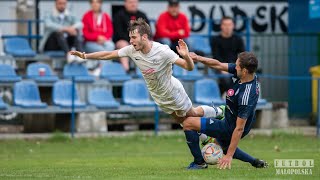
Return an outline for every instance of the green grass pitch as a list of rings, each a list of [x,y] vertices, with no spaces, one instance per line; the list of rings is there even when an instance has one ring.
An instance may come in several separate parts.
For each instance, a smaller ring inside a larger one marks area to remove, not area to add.
[[[202,179],[200,180],[210,179],[319,179],[320,175],[320,140],[315,137],[304,137],[300,135],[277,134],[270,137],[262,136],[249,136],[245,138],[240,142],[239,147],[245,151],[256,157],[269,161],[269,168],[265,169],[256,169],[249,164],[233,159],[232,170],[220,170],[213,166],[209,166],[207,170],[193,171],[185,170],[185,167],[193,160],[186,144],[183,133],[180,132],[173,135],[151,136],[138,134],[133,136],[123,137],[82,138],[71,140],[60,135],[55,135],[51,138],[47,140],[0,140],[0,179],[137,179]],[[312,175],[276,175],[276,170],[273,163],[274,159],[314,159],[314,166],[312,169]],[[274,146],[278,146],[280,150],[275,150]]]

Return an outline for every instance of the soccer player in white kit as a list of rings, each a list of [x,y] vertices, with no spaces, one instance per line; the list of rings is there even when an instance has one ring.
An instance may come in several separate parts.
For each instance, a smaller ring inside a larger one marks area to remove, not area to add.
[[[194,108],[191,101],[179,80],[172,76],[172,65],[175,64],[189,71],[193,70],[194,66],[193,60],[189,55],[189,51],[187,45],[183,40],[179,40],[177,48],[178,53],[184,58],[181,58],[167,46],[151,40],[151,31],[150,27],[143,19],[139,18],[138,20],[131,21],[128,29],[131,45],[125,47],[118,50],[110,51],[103,51],[87,54],[83,52],[71,51],[70,54],[77,56],[83,59],[107,60],[116,59],[120,57],[130,57],[141,71],[151,95],[156,104],[166,113],[172,115],[177,122],[182,123],[186,117],[215,117],[222,114],[222,110],[219,108],[204,105]]]

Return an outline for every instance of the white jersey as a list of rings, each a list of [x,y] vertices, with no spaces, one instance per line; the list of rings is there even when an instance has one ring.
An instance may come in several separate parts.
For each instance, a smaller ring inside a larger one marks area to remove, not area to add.
[[[170,114],[174,112],[179,116],[185,116],[186,112],[190,110],[192,106],[192,104],[181,83],[181,82],[172,76],[172,64],[180,57],[168,47],[170,46],[160,44],[156,42],[152,42],[152,47],[149,53],[144,54],[140,51],[136,51],[132,45],[127,46],[119,50],[118,53],[119,57],[130,57],[135,63],[142,73],[150,93],[154,100],[164,112]]]

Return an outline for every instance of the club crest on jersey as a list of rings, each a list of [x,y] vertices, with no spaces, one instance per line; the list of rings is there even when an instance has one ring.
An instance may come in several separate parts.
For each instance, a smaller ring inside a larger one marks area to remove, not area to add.
[[[229,97],[234,95],[234,90],[233,89],[229,89],[227,92],[227,94]]]

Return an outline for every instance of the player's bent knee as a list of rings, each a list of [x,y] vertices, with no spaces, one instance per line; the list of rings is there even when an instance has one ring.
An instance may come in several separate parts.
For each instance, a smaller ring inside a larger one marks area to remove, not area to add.
[[[194,130],[199,131],[200,129],[200,119],[196,118],[188,118],[182,123],[183,125],[183,129],[186,130]]]
[[[191,120],[185,119],[187,120],[183,121],[182,125],[183,123],[183,130],[192,130],[192,125],[190,121]]]

